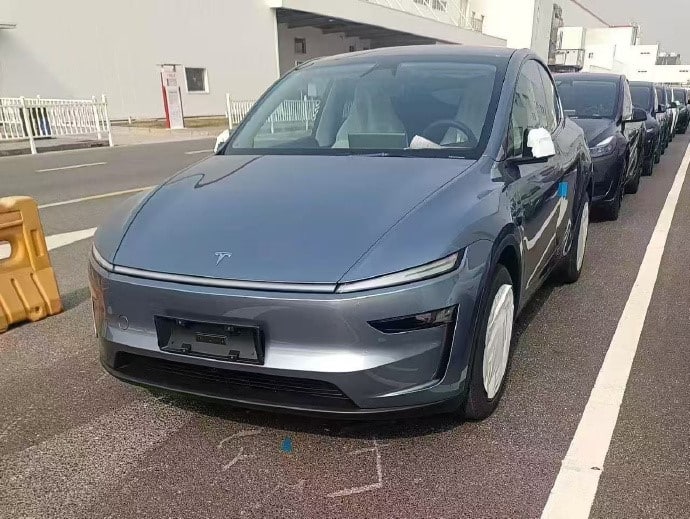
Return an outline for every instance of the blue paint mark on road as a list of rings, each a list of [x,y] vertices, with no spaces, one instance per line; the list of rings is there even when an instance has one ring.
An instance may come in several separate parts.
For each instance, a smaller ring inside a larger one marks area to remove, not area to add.
[[[293,452],[293,442],[291,438],[289,437],[285,437],[282,442],[281,445],[281,451],[285,453],[290,454]]]

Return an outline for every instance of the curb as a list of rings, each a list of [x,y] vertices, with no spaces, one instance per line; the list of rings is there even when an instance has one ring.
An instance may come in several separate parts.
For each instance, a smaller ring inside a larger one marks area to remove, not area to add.
[[[86,142],[80,142],[60,144],[49,146],[42,146],[38,148],[38,155],[48,152],[61,151],[80,149],[103,147],[108,147],[108,142],[90,141]],[[0,149],[0,157],[8,157],[22,155],[27,155],[31,154],[30,147],[24,148],[16,148],[5,150]]]
[[[175,130],[159,128],[144,128],[134,127],[112,126],[112,131],[114,136],[119,134],[146,135],[171,136],[207,137],[216,137],[225,128],[221,127],[206,130],[202,129],[183,129]]]

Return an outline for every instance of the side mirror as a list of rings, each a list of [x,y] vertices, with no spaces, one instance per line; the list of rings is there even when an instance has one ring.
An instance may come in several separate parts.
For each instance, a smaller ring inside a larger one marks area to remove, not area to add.
[[[230,131],[226,128],[217,138],[214,147],[214,154],[218,152],[229,139],[230,137]]]
[[[631,122],[636,123],[641,122],[645,122],[647,119],[647,113],[644,109],[636,107],[633,107]]]
[[[510,175],[512,181],[520,177],[520,171],[513,166],[528,164],[546,163],[550,157],[555,155],[555,147],[549,131],[543,128],[525,130],[524,134],[523,147],[521,156],[516,156],[510,157],[506,163],[512,166]]]
[[[554,144],[550,133],[546,128],[530,129],[526,140],[526,146],[531,152],[531,156],[535,159],[545,159],[554,156],[556,153]]]

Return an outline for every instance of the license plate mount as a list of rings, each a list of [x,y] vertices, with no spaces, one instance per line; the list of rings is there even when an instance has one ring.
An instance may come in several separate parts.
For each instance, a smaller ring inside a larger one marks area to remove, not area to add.
[[[159,346],[162,351],[183,355],[232,362],[255,364],[264,364],[264,350],[263,337],[259,326],[207,322],[177,318],[156,316],[155,321]]]

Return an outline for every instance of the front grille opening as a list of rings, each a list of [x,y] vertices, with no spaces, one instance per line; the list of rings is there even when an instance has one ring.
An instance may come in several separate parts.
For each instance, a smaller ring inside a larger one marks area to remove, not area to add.
[[[263,374],[204,366],[133,354],[120,351],[115,358],[115,369],[127,377],[142,383],[179,391],[195,393],[224,399],[246,401],[251,403],[292,406],[309,409],[349,410],[358,408],[338,387],[328,382],[310,379]]]

